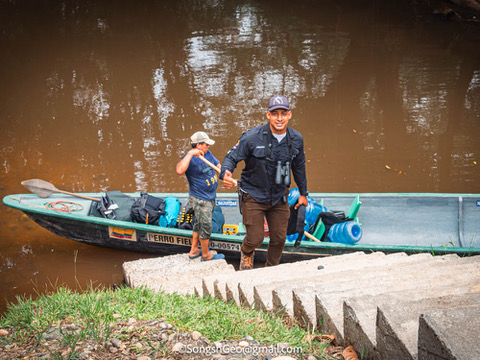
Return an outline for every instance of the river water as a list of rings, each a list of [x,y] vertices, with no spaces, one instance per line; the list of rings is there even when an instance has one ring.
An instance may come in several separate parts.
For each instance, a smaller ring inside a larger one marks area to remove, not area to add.
[[[188,147],[188,136],[201,129],[217,141],[211,150],[221,160],[245,129],[264,123],[266,106],[272,94],[285,94],[291,101],[294,113],[290,125],[304,134],[309,192],[425,192],[480,193],[480,25],[450,21],[408,1],[293,1],[205,0],[118,2],[86,0],[82,1],[0,1],[0,25],[0,95],[0,195],[28,192],[19,184],[24,179],[37,178],[51,182],[59,189],[75,192],[102,192],[107,190],[165,192],[185,192],[188,188],[186,178],[176,176],[175,165]],[[122,281],[121,263],[149,255],[86,246],[57,236],[39,227],[19,211],[0,205],[2,236],[0,244],[0,311],[17,295],[42,293],[62,284],[81,290],[89,283],[111,285]]]

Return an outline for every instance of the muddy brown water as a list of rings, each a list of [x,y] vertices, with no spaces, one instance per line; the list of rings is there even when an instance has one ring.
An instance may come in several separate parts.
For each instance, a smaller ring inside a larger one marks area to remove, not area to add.
[[[417,4],[370,1],[230,1],[150,1],[113,3],[87,0],[79,3],[64,1],[2,1],[0,15],[0,80],[0,172],[0,196],[26,192],[19,182],[33,177],[50,181],[60,189],[75,192],[102,192],[107,190],[165,192],[187,192],[186,178],[177,176],[174,167],[188,147],[188,137],[195,131],[206,130],[217,143],[210,149],[221,160],[245,129],[264,123],[267,100],[276,93],[289,96],[294,110],[290,125],[304,134],[309,192],[427,192],[480,193],[480,26],[474,23],[450,22]],[[122,281],[121,263],[150,255],[87,246],[56,236],[41,228],[19,211],[0,205],[2,236],[0,244],[0,311],[18,295],[35,296],[63,283],[75,289],[91,282],[108,286]]]

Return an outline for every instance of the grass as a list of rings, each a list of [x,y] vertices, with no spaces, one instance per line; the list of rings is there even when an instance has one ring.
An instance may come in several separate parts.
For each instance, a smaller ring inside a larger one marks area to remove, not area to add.
[[[158,294],[145,288],[135,289],[122,287],[115,290],[109,289],[91,288],[78,293],[63,286],[48,294],[40,294],[37,300],[33,300],[17,296],[17,304],[9,304],[7,312],[0,317],[0,327],[4,328],[13,327],[15,330],[10,341],[20,344],[33,341],[38,344],[46,332],[53,327],[65,323],[76,323],[81,330],[74,335],[70,332],[61,332],[62,339],[71,349],[73,354],[78,341],[90,339],[103,346],[111,335],[111,325],[122,319],[136,318],[142,320],[163,318],[174,326],[180,332],[198,331],[211,341],[226,340],[237,340],[250,336],[263,344],[274,344],[287,342],[291,347],[301,347],[303,351],[324,358],[328,358],[323,354],[326,343],[310,339],[319,337],[272,313],[241,307],[212,298],[200,298],[193,296]]]

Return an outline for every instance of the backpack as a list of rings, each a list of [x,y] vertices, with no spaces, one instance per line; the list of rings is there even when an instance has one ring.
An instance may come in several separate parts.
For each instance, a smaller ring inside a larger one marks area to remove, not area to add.
[[[225,222],[225,219],[222,210],[220,206],[215,206],[212,217],[212,233],[222,233],[223,231],[223,226]]]
[[[177,228],[182,229],[189,230],[193,230],[194,219],[195,219],[193,208],[189,207],[184,207],[180,213],[179,214],[177,220]]]
[[[179,215],[178,214],[177,223],[178,223],[177,228],[182,229],[189,230],[193,230],[193,225],[195,222],[195,217],[193,208],[189,207],[185,207]],[[220,206],[215,206],[212,216],[212,233],[223,233],[223,227],[225,220],[223,212]]]
[[[131,216],[134,222],[154,225],[158,225],[161,216],[166,214],[165,210],[166,204],[164,199],[155,197],[145,192],[140,192],[141,197],[136,199],[131,208]]]
[[[124,221],[132,221],[131,213],[131,209],[133,202],[134,204],[135,199],[128,195],[124,194],[120,191],[107,191],[105,195],[101,198],[100,202],[96,202],[92,204],[89,215],[111,219],[114,219]]]
[[[175,227],[177,224],[177,219],[179,214],[180,206],[180,201],[175,197],[167,197],[163,200],[165,201],[165,214],[160,216],[158,225],[164,227]]]
[[[290,206],[290,216],[288,221],[287,230],[287,235],[298,234],[294,247],[298,248],[304,235],[305,219],[306,208],[305,205],[300,205],[297,210],[295,207],[296,203]]]

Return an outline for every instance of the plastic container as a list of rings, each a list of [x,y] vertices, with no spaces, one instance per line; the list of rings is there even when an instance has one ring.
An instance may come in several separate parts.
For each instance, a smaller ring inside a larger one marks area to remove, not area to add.
[[[292,242],[296,241],[297,237],[298,237],[298,233],[294,233],[296,234],[287,235],[286,239],[288,242]]]
[[[269,236],[269,229],[268,224],[266,218],[264,218],[264,237],[268,238]]]
[[[346,221],[348,222],[339,223],[332,225],[327,236],[333,242],[348,244],[354,244],[361,240],[362,234],[362,230],[359,224],[354,221]]]
[[[313,224],[315,223],[318,217],[321,212],[328,212],[328,210],[326,207],[316,203],[314,199],[310,197],[307,197],[308,201],[308,204],[305,210],[305,219],[308,223]]]
[[[296,203],[300,196],[300,193],[298,188],[292,188],[289,192],[288,198],[288,202],[289,206],[290,206]]]

